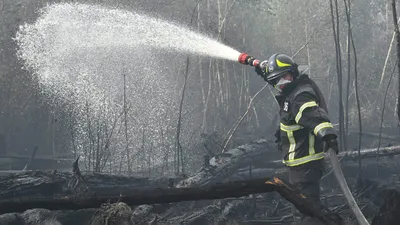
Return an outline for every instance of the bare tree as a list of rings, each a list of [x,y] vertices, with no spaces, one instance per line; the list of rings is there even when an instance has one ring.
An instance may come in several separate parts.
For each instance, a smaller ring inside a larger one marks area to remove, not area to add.
[[[397,59],[400,60],[400,35],[399,28],[397,20],[396,1],[394,0],[392,0],[392,10],[393,14],[394,30],[396,35],[397,43]],[[397,105],[397,115],[399,122],[400,120],[400,64],[398,64],[398,74],[399,72],[398,81],[398,88]]]

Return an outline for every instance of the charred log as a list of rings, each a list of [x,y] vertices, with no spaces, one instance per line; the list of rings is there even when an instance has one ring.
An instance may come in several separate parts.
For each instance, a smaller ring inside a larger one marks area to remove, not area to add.
[[[216,183],[231,176],[237,172],[240,168],[247,167],[250,163],[253,165],[259,164],[263,166],[268,158],[267,156],[274,156],[274,158],[279,158],[279,152],[275,151],[271,141],[262,139],[257,141],[256,141],[249,144],[240,146],[218,155],[214,157],[209,161],[209,165],[203,166],[201,170],[193,176],[178,183],[177,187],[186,187],[207,185]]]
[[[68,185],[72,180],[76,180],[74,174],[65,172],[39,171],[30,171],[28,172],[14,173],[0,178],[0,198],[3,200],[13,198],[16,196],[23,198],[41,197],[45,198],[55,196],[68,196],[78,193]],[[149,186],[158,187],[168,187],[169,178],[152,179],[110,175],[94,173],[83,173],[82,175],[85,179],[92,193],[96,193],[99,195],[110,193],[118,195],[125,190],[137,187],[145,187]]]
[[[252,168],[252,177],[255,178],[270,177],[275,175],[282,176],[285,171],[284,166],[280,158],[279,152],[269,143],[273,142],[262,139],[255,142],[232,149],[211,159],[209,164],[205,164],[199,172],[192,176],[180,182],[176,187],[186,187],[204,185],[219,182],[222,180],[227,181],[251,179],[248,167],[251,162]],[[363,149],[361,151],[361,157],[366,159],[370,158],[375,159],[378,153],[380,157],[391,157],[396,155],[400,155],[400,145],[383,147],[378,150],[377,148]],[[358,158],[358,151],[347,151],[345,152],[340,152],[338,156],[343,164],[344,167],[352,165],[347,165],[343,162],[355,162]],[[325,157],[328,162],[330,157]]]
[[[153,204],[208,199],[220,199],[230,197],[240,197],[255,193],[260,193],[276,191],[283,197],[294,204],[302,213],[310,216],[317,217],[329,224],[342,224],[341,218],[337,215],[331,212],[325,207],[321,205],[318,206],[301,194],[295,189],[278,178],[274,178],[273,180],[259,179],[254,180],[223,183],[198,187],[186,188],[131,188],[129,195],[111,196],[98,196],[94,193],[83,195],[74,195],[62,197],[42,198],[19,198],[4,200],[0,201],[0,213],[15,212],[21,212],[31,208],[41,208],[57,210],[73,210],[85,208],[96,208],[105,203],[123,202],[129,205]]]

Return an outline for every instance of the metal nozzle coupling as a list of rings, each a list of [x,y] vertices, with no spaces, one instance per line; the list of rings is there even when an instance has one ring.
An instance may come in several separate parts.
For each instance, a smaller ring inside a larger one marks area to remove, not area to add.
[[[239,56],[238,61],[239,63],[252,66],[257,67],[259,67],[260,63],[260,60],[259,60],[252,56],[250,56],[246,53],[241,53]]]

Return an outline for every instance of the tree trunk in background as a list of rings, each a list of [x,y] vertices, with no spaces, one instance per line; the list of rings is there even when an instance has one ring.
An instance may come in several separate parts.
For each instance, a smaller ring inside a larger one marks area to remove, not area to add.
[[[126,90],[126,73],[123,67],[122,71],[123,79],[123,102],[124,118],[125,144],[125,151],[127,160],[128,174],[132,174],[131,163],[129,148],[129,143],[128,128],[127,109]]]
[[[399,28],[397,20],[396,1],[397,0],[392,0],[392,10],[393,14],[394,30],[396,35],[397,43],[397,59],[399,60],[398,67],[398,88],[397,105],[397,111],[398,121],[400,124],[400,35]]]

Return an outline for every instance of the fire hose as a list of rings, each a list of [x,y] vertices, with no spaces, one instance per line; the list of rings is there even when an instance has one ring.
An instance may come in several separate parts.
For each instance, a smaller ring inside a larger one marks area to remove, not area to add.
[[[360,225],[369,225],[369,223],[365,217],[362,213],[353,196],[349,188],[345,178],[342,170],[336,153],[333,149],[329,149],[329,155],[331,164],[336,178],[345,197],[350,208],[355,216],[357,220]]]
[[[358,222],[359,225],[369,225],[369,223],[365,217],[362,213],[353,196],[349,188],[345,178],[339,162],[336,153],[333,149],[329,149],[329,154],[330,160],[333,170],[333,171],[338,182],[342,192],[346,199],[349,206]],[[260,60],[257,59],[245,53],[241,53],[238,59],[239,63],[256,67],[260,67]]]

